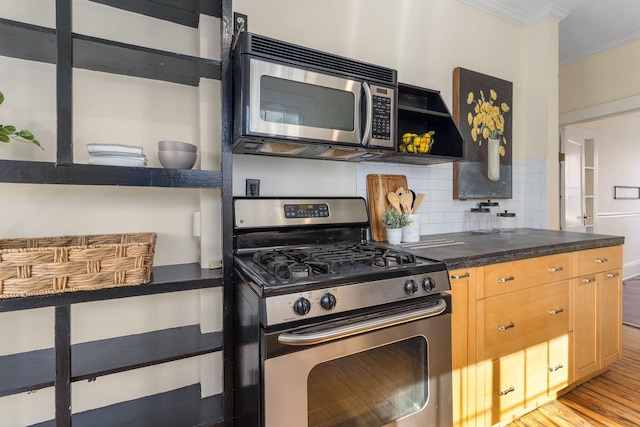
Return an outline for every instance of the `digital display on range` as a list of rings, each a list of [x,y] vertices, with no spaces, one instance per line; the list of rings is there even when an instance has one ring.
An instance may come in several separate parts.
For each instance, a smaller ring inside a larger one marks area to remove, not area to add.
[[[329,217],[329,210],[327,204],[284,204],[284,212],[285,218],[324,218]]]

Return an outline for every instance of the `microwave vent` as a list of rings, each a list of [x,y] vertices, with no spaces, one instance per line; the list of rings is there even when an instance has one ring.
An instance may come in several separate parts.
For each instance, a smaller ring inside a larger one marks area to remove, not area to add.
[[[250,53],[291,61],[325,71],[336,72],[349,76],[382,83],[394,86],[397,84],[397,73],[395,70],[366,63],[320,51],[276,40],[250,33],[243,33],[250,37]]]

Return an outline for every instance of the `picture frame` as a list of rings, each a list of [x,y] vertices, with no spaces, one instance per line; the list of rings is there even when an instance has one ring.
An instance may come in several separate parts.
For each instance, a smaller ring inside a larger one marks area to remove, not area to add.
[[[453,199],[503,199],[512,198],[512,162],[513,142],[512,138],[513,112],[513,83],[505,80],[459,67],[454,69],[453,86],[453,118],[464,140],[463,161],[454,163],[453,172]]]

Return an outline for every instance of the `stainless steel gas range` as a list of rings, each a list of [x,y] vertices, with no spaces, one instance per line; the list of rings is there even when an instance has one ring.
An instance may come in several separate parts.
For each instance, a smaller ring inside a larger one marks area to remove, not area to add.
[[[369,222],[366,200],[359,198],[239,198],[234,200],[234,254],[237,315],[235,331],[235,408],[237,425],[274,427],[297,426],[447,426],[452,424],[451,383],[451,331],[449,282],[445,264],[417,256],[394,246],[368,242],[365,237]]]

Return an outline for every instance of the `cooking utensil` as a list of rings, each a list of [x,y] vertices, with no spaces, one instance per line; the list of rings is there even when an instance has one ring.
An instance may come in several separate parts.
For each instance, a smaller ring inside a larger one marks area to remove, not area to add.
[[[398,187],[408,188],[407,179],[405,175],[378,174],[368,174],[366,178],[367,186],[367,195],[369,203],[371,230],[371,239],[378,242],[387,240],[386,233],[386,228],[382,225],[381,220],[382,216],[389,206],[387,195],[390,192],[394,192]]]
[[[416,195],[416,198],[413,204],[412,212],[413,214],[417,213],[420,208],[422,203],[423,203],[425,196],[425,194],[420,193]]]
[[[413,198],[411,194],[406,190],[402,186],[395,191],[399,199],[400,204],[402,208],[402,212],[406,214],[411,214],[411,206],[413,203]]]
[[[410,208],[410,213],[413,213],[413,208],[415,201],[416,197],[416,193],[412,190],[408,190],[408,191],[411,195],[412,196],[412,200]]]
[[[397,194],[393,192],[389,192],[387,195],[387,198],[389,202],[398,212],[402,212],[401,209],[400,202],[399,198]]]

